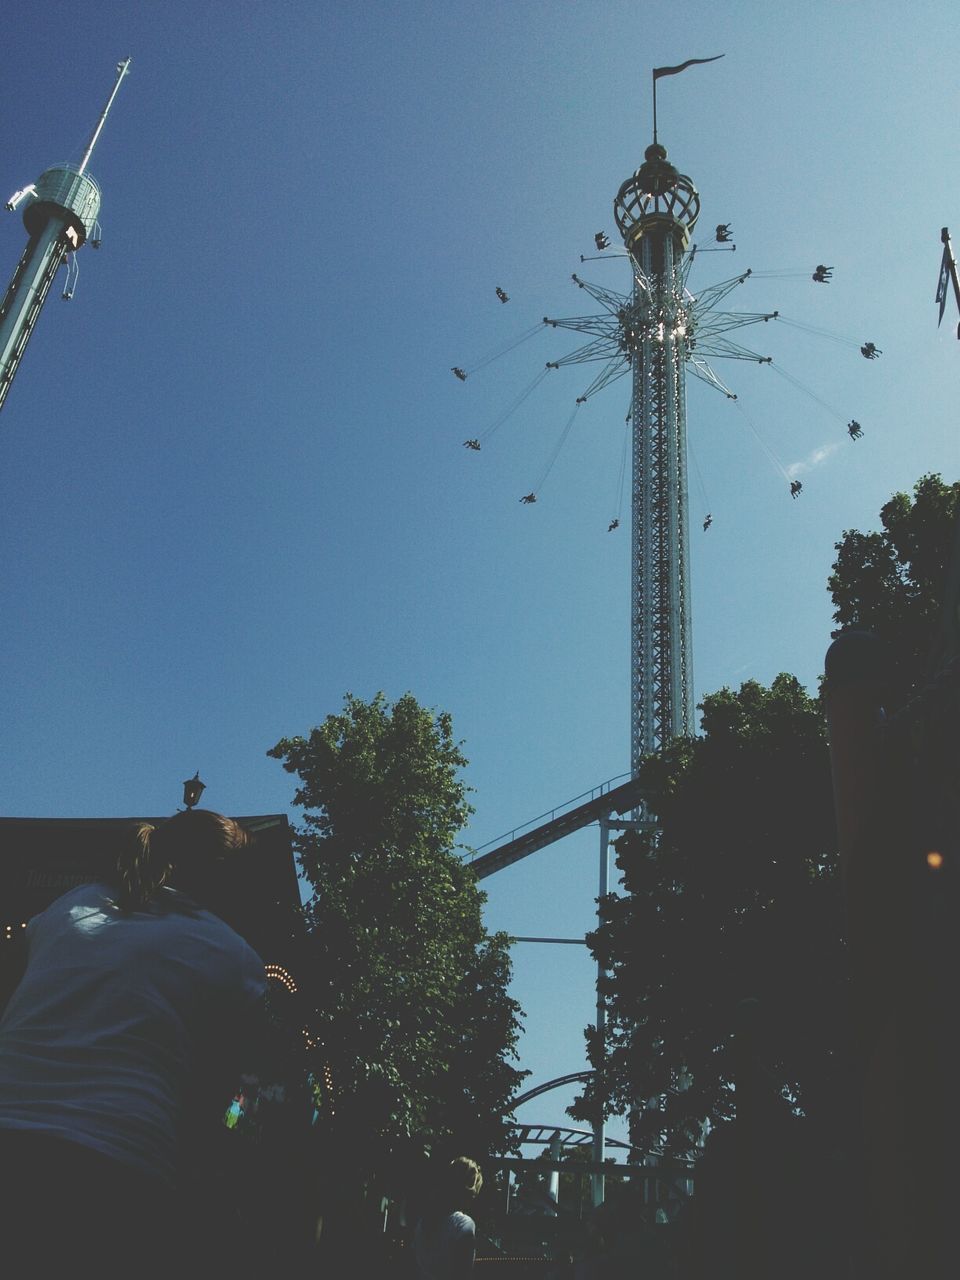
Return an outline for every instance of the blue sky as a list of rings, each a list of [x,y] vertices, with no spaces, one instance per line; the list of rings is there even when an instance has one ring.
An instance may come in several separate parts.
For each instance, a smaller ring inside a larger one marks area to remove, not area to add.
[[[517,502],[540,477],[589,370],[554,372],[476,454],[464,450],[576,336],[545,331],[460,384],[452,375],[541,320],[586,310],[570,272],[617,290],[630,287],[623,261],[580,264],[599,228],[614,236],[611,201],[652,138],[650,68],[723,52],[725,59],[660,82],[659,138],[701,192],[701,243],[720,220],[732,224],[736,253],[704,255],[690,279],[693,290],[753,267],[729,309],[772,310],[856,344],[873,339],[884,355],[870,363],[851,345],[772,323],[739,334],[813,393],[759,365],[724,366],[743,412],[695,381],[689,390],[696,695],[789,670],[813,687],[832,626],[825,582],[841,531],[875,526],[881,502],[931,469],[957,478],[955,400],[960,350],[950,312],[938,332],[934,302],[942,225],[960,222],[955,154],[957,15],[948,5],[883,3],[686,4],[606,2],[418,3],[41,3],[9,22],[0,78],[0,195],[16,190],[54,162],[78,159],[123,55],[134,61],[90,168],[103,187],[103,250],[83,249],[74,301],[49,300],[0,419],[0,745],[6,815],[115,815],[173,810],[181,780],[200,768],[210,805],[232,813],[288,811],[292,781],[264,751],[338,710],[344,694],[404,693],[451,712],[469,758],[476,814],[465,840],[476,846],[629,768],[628,511],[613,535],[627,381],[588,402],[532,508]],[[592,964],[574,947],[517,946],[515,992],[528,1012],[522,1059],[536,1082],[583,1067],[582,1026],[593,1017]],[[488,926],[519,934],[573,936],[592,925],[598,837],[590,830],[489,879]],[[0,275],[10,278],[25,239],[18,215],[0,218]],[[562,1124],[568,1097],[557,1092],[523,1108],[522,1119]],[[808,279],[818,262],[835,268],[828,287]],[[805,482],[793,503],[781,467]],[[865,436],[850,443],[843,423],[856,417]]]

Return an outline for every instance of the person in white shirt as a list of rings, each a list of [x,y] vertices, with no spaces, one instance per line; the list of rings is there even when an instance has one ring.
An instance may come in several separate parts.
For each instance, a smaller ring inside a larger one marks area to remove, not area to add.
[[[482,1187],[482,1176],[479,1166],[470,1158],[461,1156],[453,1160],[444,1172],[434,1193],[432,1205],[418,1221],[414,1236],[414,1252],[420,1280],[460,1280],[472,1273],[475,1256],[475,1222],[462,1210],[471,1205]]]
[[[225,863],[248,843],[247,833],[233,820],[206,810],[184,810],[155,828],[142,824],[119,860],[115,881],[81,885],[60,897],[26,926],[22,973],[0,1017],[0,1238],[6,1261],[37,1277],[92,1267],[98,1276],[160,1274],[175,1256],[178,1275],[190,1275],[190,1247],[178,1198],[198,1124],[215,1125],[225,1107],[245,1042],[256,1042],[265,994],[264,966],[256,952],[208,907]]]

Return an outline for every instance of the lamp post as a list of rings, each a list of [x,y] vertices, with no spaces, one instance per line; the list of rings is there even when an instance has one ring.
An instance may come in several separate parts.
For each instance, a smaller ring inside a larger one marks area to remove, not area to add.
[[[202,793],[205,788],[205,784],[199,779],[199,771],[197,771],[192,779],[184,780],[183,787],[183,802],[186,808],[189,810],[196,806],[200,799]]]

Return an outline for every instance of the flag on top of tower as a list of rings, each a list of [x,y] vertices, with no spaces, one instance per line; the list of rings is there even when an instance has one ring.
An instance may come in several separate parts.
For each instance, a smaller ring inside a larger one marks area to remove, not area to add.
[[[709,58],[697,58],[689,59],[678,66],[654,68],[653,73],[654,81],[663,76],[674,75],[683,71],[692,65],[708,63],[717,60],[726,55],[722,54]]]
[[[949,279],[949,268],[948,253],[945,246],[943,253],[935,301],[939,305],[938,328],[942,321],[946,305],[947,291],[947,286]]]
[[[941,239],[944,246],[935,301],[939,305],[938,328],[942,321],[947,300],[948,284],[952,283],[955,297],[960,310],[960,282],[958,278],[956,262],[953,255],[951,242],[948,228],[944,227],[941,232]],[[958,324],[957,336],[960,340],[960,324]]]

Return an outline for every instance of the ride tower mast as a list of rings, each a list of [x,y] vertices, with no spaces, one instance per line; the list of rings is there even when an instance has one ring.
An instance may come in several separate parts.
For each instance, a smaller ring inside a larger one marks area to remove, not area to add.
[[[694,734],[691,640],[685,397],[685,365],[693,345],[693,316],[685,289],[685,256],[701,205],[694,184],[668,161],[666,149],[656,141],[646,149],[644,164],[622,185],[614,202],[614,217],[633,266],[634,284],[631,301],[620,317],[621,344],[632,367],[631,700],[631,771],[636,776],[642,757],[667,745],[674,737]]]
[[[115,83],[88,143],[79,166],[64,164],[47,169],[34,183],[14,193],[5,205],[9,212],[23,205],[23,221],[30,238],[0,305],[0,410],[4,402],[57,271],[70,254],[75,254],[89,238],[93,248],[100,247],[98,218],[101,200],[100,185],[85,171],[122,81],[130,70],[130,57],[117,64]],[[77,272],[75,260],[69,260],[67,282],[63,294],[64,300],[72,297]]]

